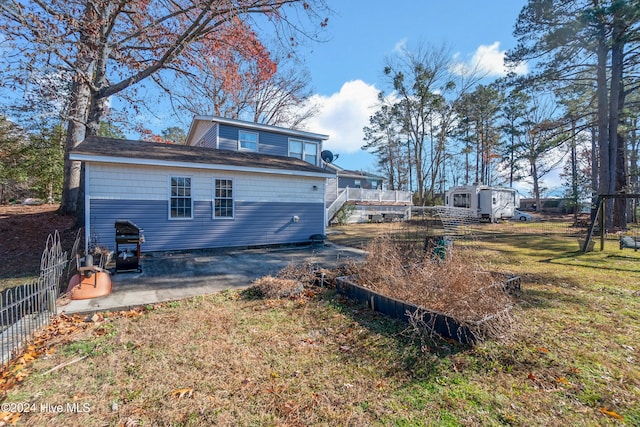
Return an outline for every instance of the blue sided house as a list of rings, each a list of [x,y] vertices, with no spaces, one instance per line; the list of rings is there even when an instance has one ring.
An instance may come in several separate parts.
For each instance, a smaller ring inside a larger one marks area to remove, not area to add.
[[[325,188],[327,179],[335,176],[335,172],[324,168],[320,155],[325,135],[212,116],[197,116],[192,123],[185,146],[90,136],[70,153],[70,159],[84,162],[85,218],[85,241],[115,250],[115,222],[126,219],[144,230],[144,251],[165,251],[233,247],[248,247],[309,242],[312,235],[325,233],[327,221]]]

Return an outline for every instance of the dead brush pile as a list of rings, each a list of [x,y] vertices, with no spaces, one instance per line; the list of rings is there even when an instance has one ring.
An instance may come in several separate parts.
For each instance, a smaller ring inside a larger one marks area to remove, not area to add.
[[[477,340],[489,338],[503,337],[513,324],[511,309],[515,303],[498,276],[487,272],[480,258],[474,255],[471,249],[449,247],[445,260],[424,251],[422,247],[395,241],[388,237],[384,236],[373,240],[366,248],[368,255],[363,262],[352,266],[358,284],[384,295],[416,305],[426,310],[443,314],[453,319],[459,324],[467,327]],[[411,324],[416,327],[415,320],[422,317],[414,313]]]
[[[268,299],[291,298],[295,298],[303,294],[305,290],[305,284],[313,284],[316,277],[315,273],[310,265],[300,265],[290,264],[278,272],[275,277],[270,275],[259,278],[252,283],[253,288],[264,298]]]

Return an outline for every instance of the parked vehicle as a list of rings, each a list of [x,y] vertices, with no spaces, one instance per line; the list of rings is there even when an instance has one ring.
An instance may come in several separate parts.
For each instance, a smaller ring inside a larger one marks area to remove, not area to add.
[[[516,209],[515,211],[514,209],[514,214],[513,218],[514,220],[525,221],[530,221],[532,220],[532,216],[529,214]]]
[[[519,194],[516,189],[503,187],[493,187],[481,185],[466,185],[452,188],[445,193],[445,205],[450,207],[461,208],[465,208],[470,210],[470,215],[485,220],[495,222],[501,219],[509,219],[513,217],[514,211],[519,204]]]

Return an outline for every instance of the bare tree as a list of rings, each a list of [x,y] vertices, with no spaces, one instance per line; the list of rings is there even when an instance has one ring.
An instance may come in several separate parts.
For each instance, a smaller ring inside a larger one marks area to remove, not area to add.
[[[524,120],[522,124],[523,132],[519,135],[520,143],[518,144],[522,151],[519,157],[527,164],[533,189],[533,195],[536,200],[536,207],[540,212],[541,206],[540,200],[543,192],[541,182],[544,177],[562,163],[565,153],[559,148],[566,140],[568,136],[566,130],[562,128],[562,122],[557,121],[554,115],[554,106],[538,97],[531,97],[528,107],[524,114]]]
[[[260,16],[262,20],[273,23],[280,39],[293,48],[301,36],[314,38],[314,30],[320,30],[327,22],[318,15],[326,10],[323,0],[161,0],[146,2],[135,0],[7,0],[0,3],[0,27],[14,51],[20,54],[17,66],[5,70],[5,76],[12,75],[16,84],[23,82],[27,71],[48,64],[71,73],[71,83],[65,157],[65,177],[61,207],[63,213],[76,212],[80,186],[80,163],[69,161],[68,153],[88,135],[96,135],[110,98],[134,87],[144,80],[167,84],[171,77],[190,70],[191,60],[198,55],[223,56],[233,53],[232,45],[252,45],[256,52],[263,52],[263,47],[252,27],[252,16]],[[268,56],[261,55],[261,63],[268,67]],[[229,79],[237,77],[229,69]]]

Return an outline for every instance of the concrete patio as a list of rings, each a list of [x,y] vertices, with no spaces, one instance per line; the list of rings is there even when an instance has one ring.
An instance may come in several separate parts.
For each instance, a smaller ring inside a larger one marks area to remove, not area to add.
[[[248,287],[255,279],[268,275],[274,275],[289,264],[301,265],[308,264],[318,268],[331,269],[336,267],[350,259],[360,259],[365,252],[361,250],[327,243],[319,246],[312,245],[271,248],[215,250],[172,253],[143,254],[140,264],[143,272],[124,272],[111,275],[113,290],[109,295],[92,299],[74,300],[58,307],[58,313],[88,313],[101,311],[129,309],[138,306],[181,299],[199,295],[209,294],[229,289],[239,289]]]

